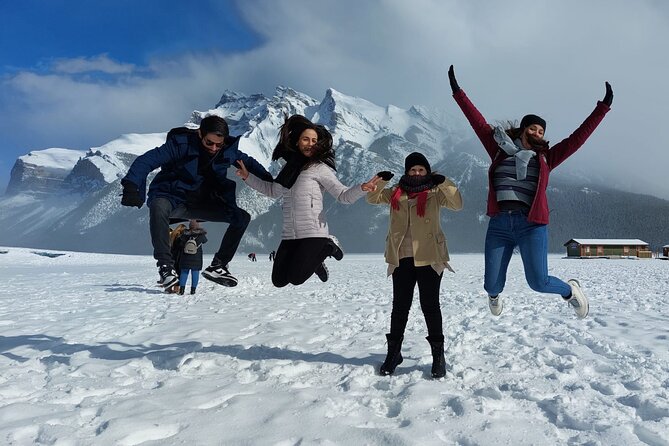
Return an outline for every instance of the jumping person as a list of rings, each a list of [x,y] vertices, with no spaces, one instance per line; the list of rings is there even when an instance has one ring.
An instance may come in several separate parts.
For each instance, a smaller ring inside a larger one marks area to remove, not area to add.
[[[257,161],[239,150],[238,146],[239,138],[230,137],[227,123],[222,117],[208,116],[202,119],[199,129],[176,128],[170,131],[164,144],[137,157],[121,182],[123,186],[122,205],[141,207],[145,200],[147,175],[160,166],[160,171],[151,182],[148,193],[149,223],[154,256],[156,260],[162,285],[167,289],[179,281],[170,251],[168,231],[170,219],[185,220],[196,219],[217,222],[225,222],[229,224],[211,264],[203,273],[203,277],[225,286],[237,286],[237,279],[228,271],[228,264],[234,255],[250,220],[249,213],[237,206],[235,194],[236,183],[227,177],[227,170],[231,165],[244,161],[248,169],[260,178],[271,182],[272,177]]]
[[[489,181],[487,214],[490,218],[485,241],[485,264],[484,287],[488,295],[489,308],[493,315],[499,316],[504,308],[500,296],[505,284],[507,270],[514,248],[518,248],[523,262],[526,280],[533,290],[544,293],[557,294],[573,308],[578,318],[585,318],[589,311],[589,304],[576,278],[565,282],[548,274],[548,262],[547,257],[549,212],[546,194],[550,172],[580,148],[594,131],[609,110],[613,99],[613,92],[609,83],[605,82],[606,91],[603,100],[598,102],[594,110],[570,136],[551,147],[544,137],[547,121],[534,114],[524,115],[519,126],[507,128],[490,126],[458,85],[451,64],[448,74],[453,96],[492,160],[488,173]]]
[[[300,285],[315,273],[322,282],[328,281],[329,274],[324,262],[329,255],[340,261],[344,254],[336,238],[330,235],[323,207],[323,194],[325,190],[340,203],[352,204],[374,188],[380,178],[374,177],[368,182],[349,187],[343,185],[335,175],[335,162],[332,135],[324,126],[313,123],[302,115],[292,115],[281,127],[279,141],[273,152],[272,160],[283,159],[287,162],[273,182],[265,181],[247,170],[242,161],[236,174],[243,179],[248,186],[269,197],[282,198],[283,221],[282,240],[276,252],[272,273],[272,282],[277,288],[289,284]]]

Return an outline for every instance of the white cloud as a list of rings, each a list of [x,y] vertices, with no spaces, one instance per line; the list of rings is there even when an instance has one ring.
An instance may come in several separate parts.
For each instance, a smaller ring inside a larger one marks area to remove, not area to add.
[[[52,67],[53,71],[58,73],[73,74],[95,72],[99,72],[111,74],[124,74],[131,73],[136,69],[133,64],[122,63],[112,60],[105,54],[87,58],[83,57],[66,59],[56,59],[53,63]]]
[[[194,53],[156,60],[141,68],[110,60],[104,55],[72,64],[70,69],[46,75],[24,72],[4,82],[0,110],[7,119],[0,131],[24,129],[37,141],[62,146],[64,141],[80,141],[79,146],[101,144],[121,133],[162,131],[182,123],[193,109],[212,108],[224,89],[270,93],[281,83],[320,99],[328,87],[384,105],[391,104],[406,107],[412,104],[443,106],[460,116],[450,95],[446,72],[448,65],[454,64],[461,85],[489,120],[519,119],[524,113],[536,113],[548,120],[547,138],[555,142],[567,136],[584,119],[604,93],[604,80],[612,83],[615,97],[612,111],[582,150],[561,167],[588,171],[634,189],[669,198],[669,190],[662,178],[669,161],[669,151],[661,144],[665,118],[669,113],[669,60],[669,3],[648,0],[635,2],[603,0],[581,1],[519,0],[510,2],[451,0],[383,0],[362,2],[349,0],[335,2],[248,0],[237,4],[249,24],[263,36],[263,45],[238,54]],[[70,76],[95,65],[103,72],[123,75],[102,81]],[[42,126],[29,125],[37,118]]]

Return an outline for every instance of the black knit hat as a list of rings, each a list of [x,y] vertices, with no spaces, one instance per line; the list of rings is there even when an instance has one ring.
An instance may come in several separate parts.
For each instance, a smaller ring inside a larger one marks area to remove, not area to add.
[[[406,157],[405,162],[405,174],[408,174],[408,171],[414,166],[418,165],[422,166],[426,168],[428,174],[432,173],[430,165],[428,161],[424,155],[418,152],[413,152]]]
[[[540,117],[536,115],[532,114],[528,114],[523,117],[520,123],[520,130],[530,126],[534,124],[539,124],[546,132],[546,121]]]

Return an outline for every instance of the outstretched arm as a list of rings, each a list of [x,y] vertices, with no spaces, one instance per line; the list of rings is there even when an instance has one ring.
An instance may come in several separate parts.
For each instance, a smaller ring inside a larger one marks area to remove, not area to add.
[[[433,180],[437,186],[437,192],[439,199],[440,206],[457,211],[461,210],[463,206],[463,202],[461,194],[454,182],[442,175],[436,174],[432,174]]]
[[[175,142],[170,136],[163,145],[150,150],[139,156],[134,160],[127,174],[121,181],[123,188],[123,192],[122,205],[141,207],[145,200],[146,194],[146,180],[149,173],[162,165],[181,158],[183,153],[180,149],[180,145]]]
[[[274,198],[282,197],[285,188],[279,184],[274,182],[264,180],[250,173],[243,160],[237,160],[238,169],[235,173],[239,177],[250,187],[264,195]]]
[[[367,193],[367,202],[371,204],[388,204],[393,191],[391,188],[384,189],[384,187],[392,178],[394,174],[388,171],[383,171],[378,173],[375,177],[380,178],[376,185],[376,189]]]
[[[366,194],[367,190],[373,190],[380,179],[372,179],[366,183],[358,184],[351,187],[347,187],[340,182],[331,168],[323,164],[319,164],[320,173],[317,180],[329,194],[335,198],[338,202],[346,204],[352,204]]]
[[[611,85],[605,81],[605,87],[606,91],[603,99],[597,103],[596,107],[580,126],[567,138],[553,146],[547,153],[547,163],[550,169],[554,169],[580,148],[594,131],[603,119],[606,114],[610,109],[613,99],[613,93]]]
[[[455,77],[453,65],[451,65],[448,72],[449,80],[454,98],[459,106],[486,150],[490,157],[494,158],[499,148],[493,137],[493,129],[480,112],[479,112],[460,87]]]

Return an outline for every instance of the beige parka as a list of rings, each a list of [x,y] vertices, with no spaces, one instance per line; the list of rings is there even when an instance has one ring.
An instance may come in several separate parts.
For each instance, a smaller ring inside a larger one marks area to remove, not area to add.
[[[408,227],[411,232],[415,267],[426,266],[441,263],[448,264],[449,259],[446,236],[440,226],[440,211],[442,207],[457,211],[462,209],[463,204],[461,195],[457,187],[450,179],[446,178],[444,182],[428,191],[425,215],[421,218],[417,215],[415,199],[411,205],[405,192],[399,198],[399,210],[390,209],[390,219],[388,235],[386,239],[385,258],[387,263],[396,267],[399,266],[399,249]],[[367,193],[367,201],[371,204],[389,204],[396,187],[384,188],[388,181],[381,180],[377,185],[377,191]]]

